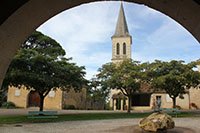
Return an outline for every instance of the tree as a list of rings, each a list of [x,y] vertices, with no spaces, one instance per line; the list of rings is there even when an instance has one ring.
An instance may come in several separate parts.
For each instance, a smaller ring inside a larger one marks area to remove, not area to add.
[[[70,63],[71,58],[64,58],[65,53],[64,49],[60,45],[60,44],[51,38],[37,31],[34,31],[22,45],[20,49],[17,52],[7,71],[4,82],[3,81],[3,86],[9,86],[7,85],[18,87],[25,86],[28,90],[32,89],[40,95],[40,111],[44,110],[43,109],[43,105],[44,99],[53,88],[53,90],[60,89],[65,91],[69,91],[72,87],[76,91],[81,91],[82,87],[86,82],[84,78],[85,72],[83,67],[78,66],[74,63]]]
[[[0,106],[1,108],[2,104],[6,102],[7,98],[7,89],[6,88],[2,88],[1,90],[0,88]]]
[[[186,91],[192,87],[195,87],[200,84],[200,73],[196,71],[192,70],[196,67],[197,67],[198,62],[193,62],[186,64],[184,64],[184,61],[177,61],[173,60],[169,62],[165,62],[159,61],[157,60],[151,64],[151,68],[152,68],[149,72],[148,70],[149,76],[150,77],[152,77],[152,85],[154,88],[158,88],[166,91],[167,94],[172,98],[173,102],[173,108],[177,107],[176,106],[176,99],[179,95],[180,98],[184,93],[185,95]]]
[[[101,84],[101,82],[96,78],[92,78],[90,81],[90,82],[87,87],[87,97],[88,99],[99,100],[104,100],[104,102],[105,104],[108,99],[108,96],[110,92],[108,88],[105,88],[105,86]]]
[[[119,89],[124,95],[128,97],[128,108],[127,112],[130,113],[130,110],[131,102],[133,94],[138,93],[140,90],[141,85],[143,81],[142,76],[142,70],[140,62],[136,61],[132,61],[131,59],[128,59],[117,65],[116,65],[112,63],[108,63],[102,66],[103,67],[99,69],[99,73],[97,76],[98,79],[100,79],[102,85],[108,88],[117,89]]]

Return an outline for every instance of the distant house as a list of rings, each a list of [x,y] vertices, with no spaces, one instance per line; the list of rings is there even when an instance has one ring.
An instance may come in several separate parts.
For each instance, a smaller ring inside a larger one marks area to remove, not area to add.
[[[122,3],[121,5],[118,17],[116,29],[114,35],[111,37],[112,41],[112,62],[114,63],[118,63],[123,61],[123,60],[131,58],[131,50],[132,38],[130,34],[129,33],[125,15]],[[153,109],[155,106],[156,100],[161,100],[161,108],[172,108],[173,105],[172,100],[164,91],[157,91],[155,92],[149,88],[149,86],[142,85],[141,89],[141,93],[137,94],[134,95],[132,100],[131,103],[131,109],[138,110],[146,110]],[[189,109],[191,103],[195,103],[200,109],[200,89],[191,89],[184,95],[184,99],[177,98],[177,105],[181,107],[183,109]],[[127,97],[126,97],[119,91],[121,90],[111,89],[110,94],[110,107],[112,107],[114,111],[115,110],[122,110],[127,109],[128,101]],[[199,70],[200,72],[200,67]]]

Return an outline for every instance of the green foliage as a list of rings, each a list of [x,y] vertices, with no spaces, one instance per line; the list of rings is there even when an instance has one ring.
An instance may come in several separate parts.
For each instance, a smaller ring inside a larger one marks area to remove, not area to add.
[[[177,61],[173,60],[169,62],[164,62],[156,60],[156,61],[152,63],[150,68],[146,75],[150,76],[151,81],[151,85],[155,88],[161,89],[166,91],[167,94],[172,98],[173,102],[173,108],[175,108],[176,104],[176,97],[181,96],[186,93],[186,91],[192,87],[195,87],[200,84],[200,73],[196,71],[192,70],[199,64],[197,60],[197,62],[193,62],[186,64],[184,64],[184,61]]]
[[[110,107],[110,101],[106,103],[105,106],[105,110],[112,110],[112,107]]]
[[[118,97],[117,101],[118,99],[117,105],[117,109],[120,109],[121,107],[121,99],[119,95]]]
[[[125,110],[126,102],[126,98],[124,96],[123,98],[123,110]]]
[[[2,107],[11,108],[15,108],[16,106],[13,102],[9,101],[8,102],[4,102],[2,105]]]
[[[1,107],[3,103],[7,101],[7,88],[3,88],[1,89],[0,90],[0,105]]]
[[[128,112],[130,112],[130,101],[133,95],[133,94],[138,93],[140,92],[140,88],[142,83],[146,81],[145,80],[144,71],[146,70],[145,65],[140,63],[141,62],[130,60],[132,59],[128,59],[117,65],[112,63],[108,63],[102,66],[103,67],[98,69],[99,73],[97,76],[98,79],[101,85],[109,90],[110,88],[115,89],[119,89],[124,95],[128,97],[129,101],[128,108]]]
[[[64,108],[62,109],[68,109],[72,110],[76,109],[74,105],[64,105]]]
[[[56,119],[28,119],[27,116],[0,116],[0,124],[9,124],[26,123],[33,123],[56,122],[68,121],[85,120],[96,120],[113,119],[117,119],[138,118],[142,118],[146,117],[150,115],[150,113],[133,113],[129,114],[125,113],[91,113],[87,114],[83,113],[85,114],[68,114],[58,115],[58,118]],[[194,114],[189,113],[185,112],[181,112],[176,115],[170,114],[168,115],[171,115],[173,117],[199,117]]]
[[[4,88],[8,85],[18,87],[20,88],[23,84],[29,91],[32,88],[39,93],[41,101],[40,104],[40,110],[43,111],[43,103],[44,99],[48,94],[52,90],[50,89],[56,90],[57,88],[68,91],[73,87],[75,91],[79,91],[83,88],[81,87],[86,84],[86,80],[84,78],[85,73],[84,69],[86,68],[77,66],[75,63],[70,63],[71,58],[64,58],[65,53],[64,49],[60,45],[60,44],[51,38],[42,34],[41,32],[35,31],[28,38],[22,45],[21,47],[17,52],[14,58],[9,67],[3,83]]]
[[[98,100],[103,100],[105,103],[106,104],[108,100],[110,91],[104,86],[102,86],[101,82],[96,78],[92,78],[89,83],[87,87],[87,99]]]

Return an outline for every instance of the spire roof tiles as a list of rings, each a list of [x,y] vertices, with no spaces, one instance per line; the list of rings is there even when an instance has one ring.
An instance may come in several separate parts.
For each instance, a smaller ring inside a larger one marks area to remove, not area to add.
[[[117,24],[116,28],[115,33],[112,37],[123,37],[130,36],[129,33],[127,24],[124,12],[123,6],[122,2],[120,8],[120,9],[118,17]]]

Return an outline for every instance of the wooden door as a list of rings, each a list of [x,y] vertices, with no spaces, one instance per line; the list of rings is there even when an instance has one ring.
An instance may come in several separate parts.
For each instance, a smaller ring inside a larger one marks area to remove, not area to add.
[[[40,107],[40,97],[38,93],[33,91],[31,91],[29,95],[29,99],[28,106],[31,107],[31,106],[36,107]]]

